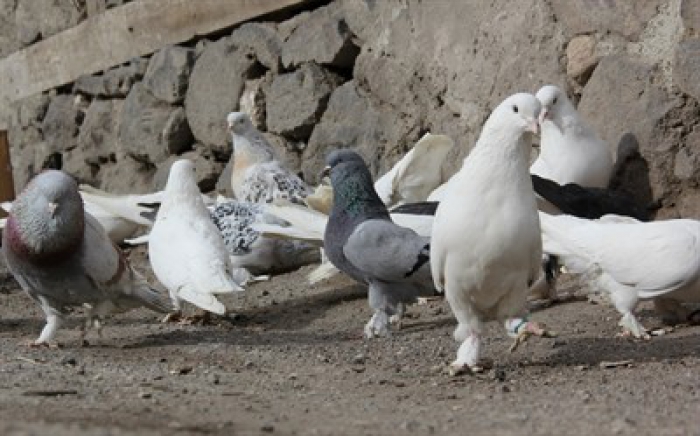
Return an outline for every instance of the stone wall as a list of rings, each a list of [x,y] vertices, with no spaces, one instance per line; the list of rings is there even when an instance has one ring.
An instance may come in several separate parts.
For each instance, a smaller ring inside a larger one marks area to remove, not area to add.
[[[80,179],[114,192],[144,192],[162,187],[171,161],[184,156],[195,160],[201,189],[213,190],[232,152],[225,126],[226,113],[236,109],[248,112],[296,171],[313,184],[326,151],[338,147],[355,147],[366,157],[376,175],[386,170],[426,131],[451,135],[459,145],[444,167],[453,173],[474,142],[490,109],[506,96],[517,91],[535,92],[542,84],[553,83],[565,87],[590,122],[618,155],[618,170],[612,187],[629,192],[653,208],[660,208],[660,217],[700,217],[700,2],[693,0],[549,0],[495,1],[337,0],[279,22],[254,22],[241,25],[229,35],[162,49],[148,59],[141,58],[98,75],[82,77],[73,84],[17,103],[10,131],[14,172],[18,190],[42,167],[61,167]],[[4,20],[14,12],[16,35],[23,35],[20,6],[34,0],[0,0]],[[32,38],[13,39],[0,34],[0,55],[16,49]]]

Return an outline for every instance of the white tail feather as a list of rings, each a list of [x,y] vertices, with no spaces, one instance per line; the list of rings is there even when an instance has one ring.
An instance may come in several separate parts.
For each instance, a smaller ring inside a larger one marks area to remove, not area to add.
[[[220,315],[224,315],[226,311],[225,307],[213,294],[203,293],[199,292],[188,287],[183,287],[178,292],[178,296],[184,300],[204,310]]]
[[[309,273],[307,277],[310,284],[314,284],[326,279],[330,278],[334,276],[340,272],[331,262],[327,261],[322,263],[310,273]]]

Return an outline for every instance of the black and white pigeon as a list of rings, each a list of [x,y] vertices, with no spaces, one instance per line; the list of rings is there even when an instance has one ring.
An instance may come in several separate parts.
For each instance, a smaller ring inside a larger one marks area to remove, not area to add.
[[[210,216],[213,222],[220,231],[229,254],[234,268],[241,268],[253,275],[277,274],[291,271],[320,260],[320,253],[316,245],[300,241],[271,238],[263,236],[254,228],[254,224],[272,224],[285,227],[285,222],[266,212],[266,205],[228,199],[209,207]]]
[[[95,326],[100,334],[100,319],[111,313],[116,313],[143,306],[164,313],[173,310],[168,298],[152,288],[140,274],[133,269],[121,251],[109,238],[106,232],[96,219],[85,212],[77,184],[71,177],[60,171],[48,170],[36,176],[13,203],[3,234],[3,250],[8,268],[29,296],[40,304],[48,322],[33,345],[50,345],[69,307],[87,306],[87,320],[81,335],[83,340],[88,328]]]
[[[540,103],[533,95],[521,93],[510,96],[494,109],[483,127],[480,137],[459,171],[449,181],[435,215],[431,241],[431,266],[436,289],[445,291],[446,297],[458,322],[454,335],[461,344],[450,370],[456,372],[478,368],[483,322],[493,320],[503,322],[508,333],[517,338],[514,347],[529,335],[546,335],[546,331],[535,323],[527,319],[527,296],[529,288],[540,275],[542,245],[535,197],[528,171],[528,164],[532,135],[537,133]]]
[[[227,117],[227,123],[232,136],[234,150],[231,177],[232,189],[237,200],[255,203],[271,203],[277,200],[285,200],[298,204],[304,204],[304,198],[314,190],[281,163],[273,148],[264,137],[253,125],[248,115],[241,112],[230,112]]]
[[[406,304],[414,302],[418,296],[430,295],[434,293],[429,265],[430,238],[420,236],[413,230],[396,225],[391,219],[386,207],[374,189],[371,175],[364,161],[356,152],[348,150],[338,150],[331,153],[326,160],[327,166],[334,192],[333,205],[324,233],[324,248],[329,260],[339,269],[357,281],[369,285],[369,304],[375,313],[365,327],[365,336],[369,338],[388,335],[391,316],[401,316]]]

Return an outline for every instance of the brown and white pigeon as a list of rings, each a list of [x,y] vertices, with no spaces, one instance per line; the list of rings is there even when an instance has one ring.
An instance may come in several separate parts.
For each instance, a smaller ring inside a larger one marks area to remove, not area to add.
[[[88,309],[85,327],[81,336],[84,340],[87,329],[94,325],[100,334],[100,319],[109,314],[143,306],[162,313],[172,310],[168,298],[150,287],[144,278],[132,268],[123,254],[113,243],[97,220],[85,212],[77,185],[71,177],[60,171],[50,170],[37,175],[14,202],[3,235],[3,249],[8,267],[16,279],[31,298],[39,302],[48,322],[33,345],[49,345],[54,337],[68,308],[82,305]]]
[[[241,112],[230,112],[227,117],[227,123],[232,136],[234,151],[231,178],[232,189],[238,201],[245,201],[253,203],[271,203],[277,200],[287,200],[297,204],[304,204],[304,198],[313,192],[312,188],[294,174],[280,162],[273,148],[257,129],[253,125],[248,115]]]

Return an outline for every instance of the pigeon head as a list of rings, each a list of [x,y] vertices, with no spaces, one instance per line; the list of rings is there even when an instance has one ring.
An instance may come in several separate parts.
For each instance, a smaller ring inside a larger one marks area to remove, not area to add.
[[[177,197],[181,199],[200,198],[200,192],[196,180],[196,172],[194,164],[191,160],[185,159],[181,159],[174,162],[170,169],[165,191],[168,196],[173,197]]]
[[[352,150],[337,150],[330,153],[327,157],[324,172],[329,174],[334,195],[333,210],[341,210],[352,216],[360,216],[364,217],[377,216],[389,216],[386,208],[376,192],[373,183],[372,177],[368,168],[361,156]]]
[[[241,112],[232,112],[227,115],[227,122],[228,128],[233,136],[233,141],[234,151],[237,155],[244,154],[248,156],[247,160],[251,159],[256,162],[263,162],[272,160],[276,157],[273,150],[262,136],[260,132],[254,127],[248,114]]]
[[[253,126],[249,116],[245,113],[241,112],[232,112],[227,115],[227,123],[229,131],[234,134],[242,135],[249,131]]]
[[[560,128],[562,124],[562,117],[570,112],[574,109],[565,92],[558,87],[553,85],[546,85],[539,90],[536,95],[542,106],[542,111],[540,112],[539,121],[542,126],[545,122],[550,121]]]
[[[527,132],[535,134],[539,134],[539,128],[538,119],[541,109],[541,105],[535,96],[527,93],[517,93],[507,98],[495,108],[487,120],[483,128],[484,132],[496,132],[518,138]]]
[[[84,209],[77,185],[73,178],[60,171],[54,170],[47,170],[36,176],[27,186],[14,203],[7,222],[8,241],[13,251],[34,260],[56,258],[73,250],[81,243],[84,229]]]

